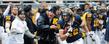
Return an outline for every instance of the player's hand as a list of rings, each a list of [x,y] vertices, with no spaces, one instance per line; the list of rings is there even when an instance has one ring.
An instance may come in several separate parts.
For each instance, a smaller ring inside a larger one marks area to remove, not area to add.
[[[50,28],[53,29],[57,29],[57,26],[55,25],[51,25]]]

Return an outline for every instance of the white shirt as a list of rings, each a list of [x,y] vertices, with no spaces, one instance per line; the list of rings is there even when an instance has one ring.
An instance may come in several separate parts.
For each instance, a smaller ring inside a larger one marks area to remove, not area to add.
[[[9,44],[24,44],[24,38],[23,40],[24,34],[25,34],[32,38],[34,38],[34,35],[29,32],[26,21],[24,21],[20,20],[17,16],[14,21],[12,23],[11,32],[10,30],[11,34],[10,32]]]

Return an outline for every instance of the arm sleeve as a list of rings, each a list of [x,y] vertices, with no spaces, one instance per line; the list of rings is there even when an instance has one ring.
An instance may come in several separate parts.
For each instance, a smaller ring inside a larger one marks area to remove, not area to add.
[[[29,31],[28,27],[27,26],[24,34],[31,38],[34,38],[36,36],[34,35]]]
[[[28,30],[26,30],[25,32],[25,36],[26,35],[31,38],[34,38],[36,36],[34,35]]]
[[[40,17],[39,16],[37,23],[38,28],[41,29],[47,30],[51,28],[50,27],[49,25],[45,25],[44,22],[44,18]]]
[[[11,5],[8,5],[8,6],[4,12],[3,14],[4,16],[8,15],[10,8]]]

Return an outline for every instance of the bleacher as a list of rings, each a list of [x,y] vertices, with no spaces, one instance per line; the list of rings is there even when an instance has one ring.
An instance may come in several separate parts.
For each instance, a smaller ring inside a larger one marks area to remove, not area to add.
[[[98,2],[99,1],[100,2],[101,1],[101,2],[105,2],[106,4],[109,4],[109,0],[60,0],[61,1],[63,2],[63,4],[67,3],[67,4],[85,3],[85,2]],[[7,5],[9,2],[11,2],[17,5],[19,5],[20,3],[23,3],[23,4],[33,4],[34,3],[33,0],[0,0],[0,5]],[[38,3],[41,3],[41,1],[45,1],[46,3],[48,3],[48,4],[56,4],[57,3],[57,0],[34,0],[37,1]],[[58,0],[59,1],[59,0]]]

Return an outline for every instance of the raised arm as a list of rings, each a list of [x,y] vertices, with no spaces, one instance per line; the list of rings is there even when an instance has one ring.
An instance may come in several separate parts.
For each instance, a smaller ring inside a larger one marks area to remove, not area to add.
[[[3,14],[4,16],[8,15],[11,5],[8,5],[8,6],[4,12]]]

